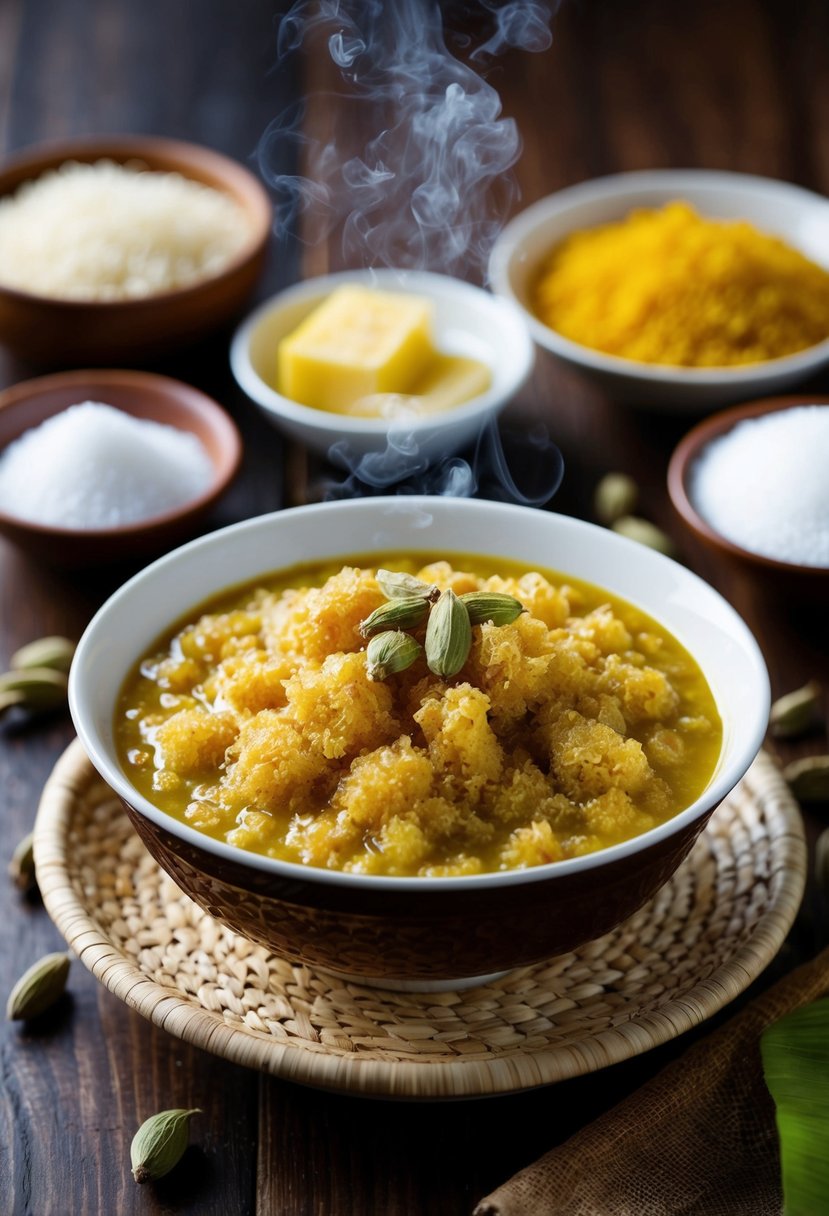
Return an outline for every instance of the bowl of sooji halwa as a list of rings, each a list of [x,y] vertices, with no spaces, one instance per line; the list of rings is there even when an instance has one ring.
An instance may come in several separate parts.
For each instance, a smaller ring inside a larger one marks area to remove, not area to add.
[[[679,865],[718,803],[746,771],[762,740],[768,713],[768,679],[757,645],[741,619],[713,589],[673,561],[606,530],[555,514],[483,501],[412,497],[347,501],[291,510],[237,524],[187,545],[138,573],[102,607],[80,642],[69,685],[73,719],[92,762],[119,795],[150,852],[196,902],[236,930],[284,955],[337,973],[387,981],[429,983],[484,976],[566,951],[609,930],[643,904]]]

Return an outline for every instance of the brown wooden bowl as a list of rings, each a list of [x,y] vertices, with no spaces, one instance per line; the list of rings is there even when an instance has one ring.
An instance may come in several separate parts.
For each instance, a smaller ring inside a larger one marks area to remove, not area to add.
[[[690,493],[690,478],[695,463],[708,443],[731,430],[738,422],[789,408],[810,404],[829,405],[829,396],[814,394],[801,394],[762,399],[733,407],[710,416],[693,428],[681,441],[671,457],[668,472],[668,489],[673,506],[684,524],[696,538],[726,563],[735,564],[750,577],[757,587],[776,596],[794,595],[800,600],[829,600],[829,568],[804,566],[763,556],[743,548],[729,540],[711,526],[696,509]]]
[[[160,552],[192,534],[197,523],[229,485],[239,467],[243,447],[235,423],[215,401],[188,384],[166,377],[135,370],[68,371],[19,383],[0,394],[0,452],[20,435],[74,404],[93,399],[114,406],[135,417],[164,423],[194,434],[202,441],[213,465],[213,479],[204,493],[180,506],[135,523],[100,529],[76,529],[40,524],[0,511],[0,532],[36,558],[62,567],[79,567],[118,561]]]
[[[81,366],[91,363],[111,364],[153,354],[202,337],[240,312],[262,271],[274,214],[268,195],[259,181],[242,165],[212,150],[194,144],[148,136],[110,136],[39,145],[12,158],[0,169],[0,197],[11,194],[22,184],[70,160],[89,164],[105,158],[120,163],[138,159],[151,170],[175,172],[226,193],[242,208],[250,228],[249,238],[223,271],[188,287],[137,299],[98,302],[55,298],[26,292],[0,285],[0,341],[20,357],[51,366]]]

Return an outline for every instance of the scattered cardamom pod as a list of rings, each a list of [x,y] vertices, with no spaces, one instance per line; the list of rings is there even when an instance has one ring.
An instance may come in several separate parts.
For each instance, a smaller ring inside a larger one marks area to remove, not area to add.
[[[425,646],[427,665],[432,672],[442,678],[450,678],[459,672],[469,656],[472,640],[470,617],[465,605],[450,588],[443,591],[431,611],[426,633]]]
[[[64,992],[70,965],[70,956],[66,953],[52,953],[45,956],[31,966],[15,984],[8,998],[6,1012],[8,1020],[28,1020],[37,1016],[49,1009]]]
[[[32,712],[44,711],[60,707],[66,703],[68,688],[68,678],[64,672],[45,667],[34,667],[21,670],[15,670],[0,674],[0,699],[4,698],[4,694],[14,694],[5,698],[7,702],[5,708],[18,704],[22,709]]]
[[[21,839],[14,850],[8,866],[8,873],[15,886],[24,893],[33,890],[36,886],[36,882],[33,852],[33,832],[29,833]]]
[[[423,597],[408,596],[390,600],[376,609],[360,623],[359,631],[362,636],[367,638],[382,630],[389,629],[408,629],[417,627],[425,620],[429,610],[428,600]]]
[[[619,472],[609,472],[597,484],[594,494],[594,515],[603,525],[610,526],[624,516],[628,516],[634,511],[638,501],[639,493],[637,484],[629,475]]]
[[[526,610],[519,600],[507,594],[484,592],[473,592],[464,594],[459,598],[467,610],[470,622],[473,626],[488,623],[501,626],[514,622]]]
[[[48,668],[66,673],[68,672],[75,652],[75,643],[69,639],[61,636],[47,636],[33,641],[23,646],[11,656],[10,665],[15,670],[34,668]]]
[[[829,827],[821,833],[816,842],[815,848],[814,871],[816,884],[818,888],[825,897],[829,897]]]
[[[374,635],[366,650],[368,678],[372,680],[385,680],[388,676],[405,670],[411,666],[422,652],[423,648],[417,640],[410,635],[399,630],[393,630]]]
[[[375,577],[378,585],[388,600],[415,597],[433,602],[437,599],[440,593],[438,588],[433,584],[428,584],[407,573],[390,571],[382,568],[377,570]]]
[[[829,755],[812,755],[790,762],[783,770],[783,775],[797,801],[808,802],[829,801]]]
[[[803,687],[787,694],[775,701],[771,708],[770,717],[770,730],[773,737],[794,738],[804,733],[817,720],[821,696],[821,686],[812,679]]]
[[[675,548],[671,539],[659,528],[649,521],[633,515],[627,515],[615,520],[612,525],[612,530],[622,535],[668,556],[674,556]]]
[[[184,1154],[189,1142],[189,1122],[192,1116],[201,1112],[198,1108],[190,1109],[173,1109],[160,1112],[144,1121],[133,1138],[130,1149],[132,1171],[135,1181],[140,1184],[162,1178],[172,1170]]]

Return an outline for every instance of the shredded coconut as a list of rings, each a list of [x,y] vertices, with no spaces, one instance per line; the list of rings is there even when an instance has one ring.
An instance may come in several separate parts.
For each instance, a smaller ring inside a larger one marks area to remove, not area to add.
[[[805,566],[829,567],[829,406],[808,405],[777,411],[738,423],[731,431],[707,444],[692,471],[691,498],[696,508],[710,526],[733,543],[759,555]]]
[[[102,301],[143,297],[182,288],[221,271],[246,241],[249,229],[243,212],[235,200],[220,191],[175,173],[141,171],[140,167],[101,161],[91,164],[69,162],[23,185],[12,195],[0,201],[0,282],[7,286],[50,297]]]
[[[207,490],[212,477],[212,463],[198,437],[167,425],[136,418],[106,404],[88,401],[71,407],[24,433],[0,454],[0,511],[34,522],[80,529],[109,528],[147,519],[181,505]]]

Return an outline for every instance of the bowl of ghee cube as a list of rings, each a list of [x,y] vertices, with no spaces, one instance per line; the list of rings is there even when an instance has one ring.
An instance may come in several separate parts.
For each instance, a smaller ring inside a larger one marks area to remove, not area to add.
[[[829,363],[829,200],[789,183],[742,174],[699,170],[630,172],[586,182],[540,200],[507,224],[493,250],[489,271],[495,292],[520,306],[536,343],[592,379],[617,401],[664,410],[703,411],[721,404],[780,391],[812,375]]]
[[[500,411],[522,386],[533,367],[533,346],[521,310],[512,302],[499,299],[477,286],[435,273],[384,269],[347,271],[308,280],[283,291],[257,308],[237,331],[231,346],[231,363],[237,382],[273,424],[292,438],[340,463],[391,447],[417,459],[436,460],[475,440],[485,422]]]
[[[196,902],[236,931],[282,955],[337,974],[395,985],[450,987],[566,952],[608,931],[649,899],[686,856],[712,812],[745,771],[761,744],[768,720],[769,681],[758,646],[730,604],[690,571],[642,544],[576,519],[493,501],[392,495],[323,503],[250,519],[201,538],[148,566],[106,601],[80,640],[70,675],[70,704],[77,733],[98,771],[117,793],[150,852]]]

